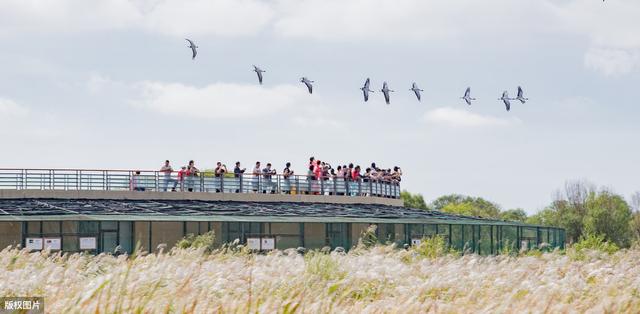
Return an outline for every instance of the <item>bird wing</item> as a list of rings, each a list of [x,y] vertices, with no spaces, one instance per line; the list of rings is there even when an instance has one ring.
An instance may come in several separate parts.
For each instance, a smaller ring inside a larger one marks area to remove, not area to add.
[[[414,81],[412,84],[412,89],[418,89],[417,85]]]
[[[388,90],[383,89],[382,91],[385,99],[386,104],[390,104],[390,98]]]
[[[367,102],[369,97],[369,94],[368,89],[363,89],[363,91],[364,101]]]
[[[509,100],[508,99],[504,99],[503,101],[505,105],[507,111],[510,111],[510,107],[511,105]]]
[[[260,84],[262,84],[263,80],[262,72],[260,71],[256,71],[259,81]]]
[[[468,87],[465,92],[464,97],[469,97],[470,95],[470,87]]]
[[[195,46],[195,45],[192,40],[185,38],[185,40],[189,42],[190,46]]]
[[[469,98],[464,98],[465,102],[469,105],[471,105],[471,102]]]
[[[517,97],[519,98],[522,98],[523,96],[523,91],[521,87],[519,86],[518,87]]]
[[[421,99],[420,91],[418,89],[414,89],[414,92],[418,100],[420,101]]]
[[[365,82],[364,87],[365,89],[369,89],[370,84],[370,80],[368,77]]]
[[[191,47],[192,51],[193,55],[192,53],[192,59],[196,59],[195,58],[197,54],[197,51],[195,47],[196,46],[193,46]]]
[[[312,84],[307,80],[305,80],[304,83],[307,87],[310,94],[312,94]]]

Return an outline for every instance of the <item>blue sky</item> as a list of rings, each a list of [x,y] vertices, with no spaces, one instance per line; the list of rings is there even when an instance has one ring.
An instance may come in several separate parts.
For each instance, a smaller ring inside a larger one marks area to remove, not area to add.
[[[36,0],[2,0],[0,6],[0,132],[4,145],[0,167],[158,168],[167,157],[178,166],[193,158],[202,168],[213,167],[218,159],[229,165],[238,159],[248,166],[257,160],[272,162],[280,171],[289,160],[300,174],[310,154],[335,165],[352,161],[364,166],[373,161],[386,167],[401,166],[405,173],[404,188],[424,194],[428,201],[448,192],[487,197],[507,208],[521,207],[532,213],[544,207],[567,179],[586,179],[627,196],[639,190],[640,156],[637,91],[640,80],[640,2],[632,0],[554,0],[464,0],[442,1],[416,0],[281,0],[277,1],[235,0],[189,1],[165,0],[44,1]],[[365,104],[358,89],[368,76],[377,91],[385,80],[393,90],[391,106],[385,105],[381,93],[375,92]],[[530,101],[525,104],[514,103],[509,113],[497,99],[505,88],[512,93],[522,84]],[[458,99],[469,85],[478,100],[470,107]],[[316,81],[314,95],[308,95],[298,79],[304,75]],[[191,60],[185,37],[192,38],[200,48],[196,61]],[[251,64],[265,68],[265,85],[258,86]],[[420,103],[408,90],[414,80],[425,90]]]

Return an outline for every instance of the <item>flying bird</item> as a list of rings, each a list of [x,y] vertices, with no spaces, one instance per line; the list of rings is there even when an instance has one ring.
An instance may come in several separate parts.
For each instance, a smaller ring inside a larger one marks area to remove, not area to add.
[[[253,64],[254,69],[253,71],[257,73],[258,79],[260,84],[262,85],[263,79],[262,73],[267,71],[265,71],[254,65]]]
[[[367,102],[369,98],[369,92],[375,92],[372,90],[370,90],[370,80],[368,77],[365,82],[363,87],[360,88],[363,92],[364,101]]]
[[[522,87],[518,86],[517,96],[516,99],[520,101],[523,105],[528,99],[529,98],[524,98],[523,93]]]
[[[500,100],[502,100],[505,105],[507,111],[511,111],[510,110],[511,105],[510,100],[514,100],[513,98],[509,98],[508,91],[504,91],[501,98],[497,99]]]
[[[394,92],[394,91],[389,89],[388,86],[387,81],[383,82],[383,87],[381,90],[381,91],[383,94],[387,105],[391,104],[390,103],[390,92]]]
[[[310,94],[312,94],[312,91],[313,87],[311,83],[314,83],[314,81],[310,81],[308,78],[304,77],[303,76],[300,80],[300,82],[304,83],[307,87]]]
[[[197,51],[196,49],[198,48],[192,40],[185,38],[185,40],[189,42],[189,46],[187,47],[191,48],[192,52],[192,60],[195,59],[196,55],[197,55]]]
[[[471,92],[470,86],[469,88],[468,86],[465,92],[463,97],[460,98],[466,101],[465,102],[469,105],[471,105],[471,101],[474,100],[476,100],[476,98],[471,98],[470,94]]]
[[[418,88],[417,84],[414,81],[410,90],[414,92],[418,100],[421,101],[421,96],[420,92],[424,91],[423,90]]]

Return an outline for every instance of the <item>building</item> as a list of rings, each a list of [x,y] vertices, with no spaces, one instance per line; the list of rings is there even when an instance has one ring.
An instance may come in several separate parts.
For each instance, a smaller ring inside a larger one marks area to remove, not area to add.
[[[201,234],[214,230],[218,245],[237,240],[253,248],[266,249],[339,247],[349,248],[356,244],[362,232],[375,223],[380,242],[394,242],[400,245],[415,243],[424,237],[440,235],[456,250],[469,250],[482,254],[494,254],[507,247],[514,249],[537,247],[545,243],[550,247],[564,247],[564,229],[462,216],[402,207],[399,184],[390,182],[346,182],[338,180],[308,180],[304,177],[283,178],[275,175],[269,177],[245,175],[239,178],[200,176],[188,185],[196,192],[171,192],[173,181],[169,181],[168,191],[164,192],[165,174],[153,172],[98,170],[50,170],[0,169],[0,247],[19,245],[36,250],[46,247],[67,252],[87,251],[92,253],[111,252],[118,246],[130,253],[138,243],[147,250],[154,250],[163,243],[170,247],[187,234]],[[178,182],[185,190],[187,182]]]

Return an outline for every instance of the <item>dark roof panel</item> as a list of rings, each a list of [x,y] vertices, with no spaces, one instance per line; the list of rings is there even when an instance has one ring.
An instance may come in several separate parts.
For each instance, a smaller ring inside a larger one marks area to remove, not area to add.
[[[115,219],[127,220],[133,218],[137,220],[154,217],[161,217],[192,220],[200,217],[204,218],[212,216],[249,219],[253,217],[268,218],[286,217],[291,218],[314,218],[320,221],[330,221],[344,219],[400,220],[404,223],[413,221],[418,222],[440,220],[444,223],[499,224],[521,225],[521,223],[511,222],[507,223],[503,221],[455,215],[441,212],[374,204],[333,204],[311,203],[284,203],[217,201],[141,200],[75,200],[53,199],[2,199],[0,203],[0,220],[25,220],[30,217],[46,218],[51,216],[71,218],[81,216],[102,217],[111,216]]]

